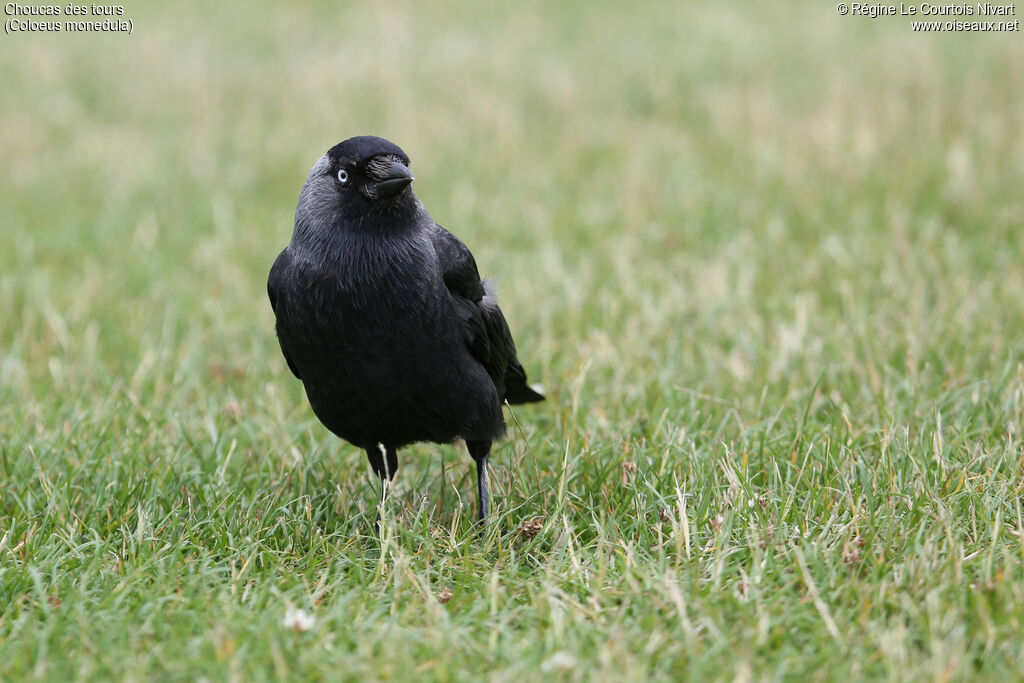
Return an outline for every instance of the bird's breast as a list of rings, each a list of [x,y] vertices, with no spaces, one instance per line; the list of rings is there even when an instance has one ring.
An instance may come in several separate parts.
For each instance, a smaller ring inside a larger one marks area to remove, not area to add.
[[[320,329],[322,335],[363,345],[370,337],[379,338],[390,335],[439,334],[447,318],[451,318],[450,307],[437,257],[429,240],[394,240],[370,245],[357,243],[345,245],[336,261],[307,266],[300,279],[306,291],[298,298],[312,307],[303,317]]]

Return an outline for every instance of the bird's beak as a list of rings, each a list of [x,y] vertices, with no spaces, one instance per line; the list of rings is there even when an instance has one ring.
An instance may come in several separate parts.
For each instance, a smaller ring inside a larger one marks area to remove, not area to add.
[[[387,172],[379,182],[375,183],[371,186],[373,195],[379,198],[391,196],[400,192],[414,180],[411,170],[406,166],[399,162],[392,162]]]

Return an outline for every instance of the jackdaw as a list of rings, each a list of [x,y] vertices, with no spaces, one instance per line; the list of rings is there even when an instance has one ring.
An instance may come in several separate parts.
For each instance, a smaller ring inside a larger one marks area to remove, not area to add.
[[[273,264],[268,281],[268,293],[276,319],[276,333],[289,369],[301,380],[314,413],[331,432],[366,451],[370,464],[382,481],[382,500],[398,466],[397,449],[415,442],[449,443],[462,438],[477,465],[478,519],[486,520],[489,506],[487,468],[491,443],[506,431],[501,405],[541,401],[545,397],[529,386],[508,327],[489,281],[481,281],[473,255],[461,241],[433,220],[409,186],[413,180],[408,157],[397,145],[376,136],[358,136],[337,144],[315,163],[299,196],[292,239]]]

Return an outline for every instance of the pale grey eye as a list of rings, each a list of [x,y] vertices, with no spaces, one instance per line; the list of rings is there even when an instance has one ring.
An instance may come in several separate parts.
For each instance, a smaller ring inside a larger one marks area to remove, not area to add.
[[[337,175],[338,181],[342,184],[347,184],[349,180],[349,175],[346,169],[340,169]]]

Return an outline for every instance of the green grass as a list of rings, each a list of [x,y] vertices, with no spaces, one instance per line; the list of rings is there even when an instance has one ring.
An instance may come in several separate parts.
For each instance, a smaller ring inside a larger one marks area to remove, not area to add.
[[[319,679],[555,680],[724,679],[996,679],[1024,677],[1024,521],[1020,501],[1024,415],[1024,85],[1020,34],[914,34],[903,18],[845,19],[823,3],[686,7],[673,3],[527,3],[502,11],[411,2],[296,6],[180,3],[126,5],[135,35],[11,35],[0,38],[0,152],[0,680],[146,679],[201,680]],[[372,534],[376,489],[363,454],[322,429],[278,351],[264,288],[267,269],[289,237],[295,200],[309,166],[335,141],[369,131],[395,140],[412,156],[417,192],[434,216],[470,244],[484,273],[495,277],[528,372],[547,389],[548,403],[518,409],[509,438],[494,452],[495,523],[475,535],[472,464],[460,446],[406,449],[381,539]],[[282,624],[289,609],[306,610],[316,623],[303,633]]]

